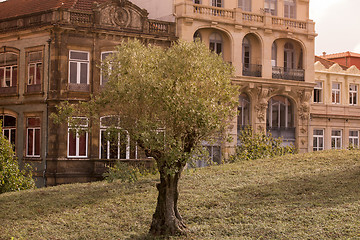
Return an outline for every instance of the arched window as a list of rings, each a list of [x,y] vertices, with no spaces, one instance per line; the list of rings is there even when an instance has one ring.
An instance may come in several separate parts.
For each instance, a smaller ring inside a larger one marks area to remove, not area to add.
[[[277,45],[274,41],[272,45],[271,59],[271,63],[273,67],[277,66]]]
[[[0,93],[16,93],[18,78],[18,54],[11,52],[2,52],[4,53],[0,53]]]
[[[295,52],[293,44],[288,42],[288,43],[285,44],[284,49],[284,67],[285,71],[289,70],[290,69],[294,69],[295,63],[295,59],[294,54]]]
[[[238,0],[238,7],[242,9],[243,11],[247,11],[250,12],[251,10],[251,0]]]
[[[241,94],[239,97],[238,113],[237,122],[237,128],[238,134],[244,127],[245,126],[250,125],[250,101],[246,94]]]
[[[2,115],[1,114],[0,119],[2,123],[2,134],[9,140],[11,144],[15,147],[16,139],[16,118],[12,116],[8,115]]]
[[[296,4],[295,0],[284,0],[284,17],[287,18],[291,18],[295,19],[296,17]]]
[[[251,47],[249,39],[246,36],[243,40],[242,46],[243,54],[243,71],[249,71],[251,62]]]
[[[272,14],[270,15],[277,15],[277,0],[265,0],[264,5],[264,11],[270,13]]]
[[[267,127],[272,128],[289,128],[293,127],[293,118],[292,107],[290,102],[287,97],[279,96],[275,96],[269,100],[268,105]]]
[[[202,39],[201,33],[200,33],[198,29],[194,34],[193,37],[193,41],[195,42],[197,40],[201,41]]]
[[[223,41],[221,35],[218,33],[212,33],[209,38],[210,46],[209,45],[210,50],[216,52],[214,53],[220,54],[222,53],[223,43]]]

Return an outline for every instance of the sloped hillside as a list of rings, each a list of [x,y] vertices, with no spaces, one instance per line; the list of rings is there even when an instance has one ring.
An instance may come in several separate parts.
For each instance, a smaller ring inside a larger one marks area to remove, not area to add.
[[[343,150],[303,154],[217,166],[201,169],[185,171],[180,185],[180,210],[191,232],[187,238],[181,237],[172,239],[360,239],[360,151],[351,151]],[[157,193],[155,186],[157,179],[153,176],[141,179],[136,183],[113,183],[99,182],[95,183],[66,185],[29,191],[0,194],[0,239],[75,239],[152,239],[146,236],[155,206]]]

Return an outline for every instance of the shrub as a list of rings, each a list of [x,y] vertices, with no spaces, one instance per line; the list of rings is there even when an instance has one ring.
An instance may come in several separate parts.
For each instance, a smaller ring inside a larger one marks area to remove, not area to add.
[[[127,162],[117,161],[116,161],[114,166],[110,167],[109,167],[108,171],[103,174],[103,176],[107,182],[112,182],[115,180],[120,180],[123,182],[135,182],[137,181],[139,176],[142,176],[150,174],[155,174],[157,173],[156,166],[146,167],[145,165],[143,166],[139,165],[135,166],[132,164]]]
[[[294,146],[282,146],[282,138],[274,138],[270,133],[266,134],[262,133],[253,133],[252,127],[246,127],[238,136],[238,140],[239,144],[236,148],[235,154],[230,157],[229,161],[232,162],[244,160],[253,160],[257,159],[277,156],[281,156],[287,154],[293,154],[297,151]]]
[[[35,184],[32,175],[31,167],[27,163],[24,170],[20,170],[19,167],[18,162],[16,158],[10,142],[3,136],[2,132],[2,128],[0,126],[0,193],[35,188]]]

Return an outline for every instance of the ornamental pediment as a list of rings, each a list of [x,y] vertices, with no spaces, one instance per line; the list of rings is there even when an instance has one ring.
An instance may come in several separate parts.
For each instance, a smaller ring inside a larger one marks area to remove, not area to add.
[[[360,70],[354,65],[352,66],[351,67],[347,69],[347,73],[352,74],[356,75],[354,74],[356,74],[360,75]]]
[[[329,69],[329,71],[334,72],[340,73],[344,71],[343,70],[338,63],[336,63],[332,65]]]
[[[110,2],[102,4],[97,7],[95,11],[98,16],[98,23],[101,25],[109,27],[109,26],[117,28],[121,28],[139,30],[143,30],[144,20],[147,19],[148,13],[145,9],[142,9],[130,2],[126,0],[114,0]]]

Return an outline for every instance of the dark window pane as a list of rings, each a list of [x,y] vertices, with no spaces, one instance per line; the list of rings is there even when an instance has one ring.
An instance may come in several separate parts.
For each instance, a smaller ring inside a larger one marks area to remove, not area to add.
[[[77,63],[75,62],[70,62],[70,83],[77,83]]]
[[[41,84],[42,67],[42,65],[43,64],[40,63],[36,64],[36,73],[35,84]]]
[[[107,159],[107,146],[106,131],[101,131],[101,158],[103,159]]]
[[[33,129],[28,129],[28,150],[27,155],[33,155],[33,139],[34,133]]]
[[[86,137],[87,133],[82,133],[79,137],[79,156],[86,156]]]
[[[81,63],[80,78],[80,83],[83,84],[87,84],[88,72],[88,64],[86,63]]]
[[[72,51],[71,53],[70,51],[70,59],[73,60],[84,60],[84,61],[88,60],[88,53],[84,52],[76,52]]]
[[[72,132],[74,131],[69,130],[69,140],[68,138],[69,144],[69,156],[76,156],[76,141],[75,134],[77,133]]]
[[[5,115],[4,117],[4,121],[3,126],[6,127],[16,127],[16,118],[13,118],[15,117]]]
[[[40,118],[28,118],[28,127],[40,127]]]
[[[17,86],[17,66],[14,66],[12,69],[12,85],[13,87]]]
[[[40,153],[40,143],[41,145],[40,138],[40,129],[35,129],[35,155],[38,155],[39,157]]]

